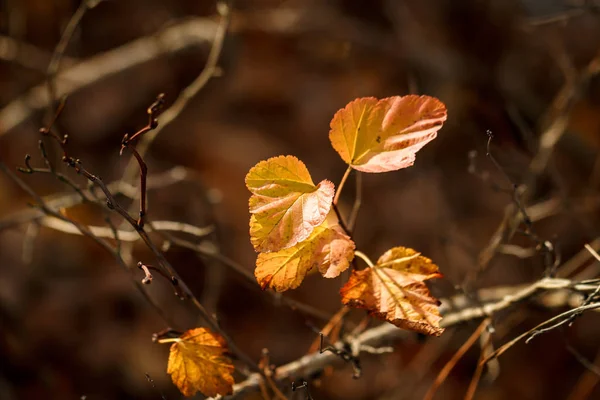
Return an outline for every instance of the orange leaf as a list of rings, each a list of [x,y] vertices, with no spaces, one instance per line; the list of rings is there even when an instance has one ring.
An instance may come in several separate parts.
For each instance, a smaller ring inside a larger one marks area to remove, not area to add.
[[[441,318],[438,307],[440,302],[432,296],[423,281],[433,278],[441,277],[437,266],[429,259],[412,249],[403,247],[395,247],[382,255],[374,267],[359,271],[353,271],[349,280],[341,290],[342,303],[349,306],[367,309],[369,313],[385,320],[399,327],[427,334],[439,336],[443,331],[439,324]]]
[[[224,356],[226,349],[225,339],[205,328],[195,328],[184,333],[179,339],[175,339],[170,349],[167,372],[171,375],[173,381],[185,397],[191,397],[198,391],[209,397],[231,394],[234,381],[232,374],[234,368],[230,359]]]
[[[343,160],[357,170],[365,172],[384,172],[397,170],[413,165],[416,152],[436,137],[438,131],[447,117],[446,106],[435,97],[408,95],[402,97],[396,96],[378,100],[372,97],[356,99],[335,114],[330,125],[330,141]]]
[[[308,238],[315,228],[324,221],[331,207],[334,193],[334,186],[330,181],[324,180],[315,186],[305,165],[294,156],[279,156],[260,162],[250,170],[246,177],[246,185],[253,194],[249,201],[249,208],[252,215],[250,221],[250,231],[251,241],[256,251],[263,252],[277,251],[288,248]]]
[[[316,267],[325,278],[336,278],[341,272],[347,269],[354,256],[355,245],[351,239],[339,230],[339,226],[327,227],[325,222],[313,231],[310,237],[292,247],[276,252],[259,254],[255,271],[255,276],[262,289],[268,287],[280,292],[298,287],[309,271]]]

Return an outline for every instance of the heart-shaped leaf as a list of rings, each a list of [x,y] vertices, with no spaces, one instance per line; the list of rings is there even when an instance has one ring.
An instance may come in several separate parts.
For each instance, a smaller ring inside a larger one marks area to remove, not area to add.
[[[276,252],[258,254],[255,275],[259,284],[264,289],[268,287],[280,292],[299,287],[308,272],[314,268],[318,268],[319,272],[326,278],[336,278],[340,273],[348,268],[354,256],[355,243],[341,231],[338,226],[328,227],[326,222],[314,230],[308,238],[292,247]]]
[[[252,215],[250,221],[250,231],[251,241],[256,251],[261,252],[277,251],[288,248],[308,238],[315,228],[323,222],[330,210],[334,194],[334,185],[329,180],[324,180],[315,186],[305,165],[294,156],[278,156],[259,163],[250,170],[246,177],[246,185],[253,194],[249,201],[249,208]]]
[[[438,131],[447,117],[446,106],[435,97],[408,95],[403,97],[396,96],[378,100],[372,97],[356,99],[335,114],[330,125],[330,141],[343,160],[357,170],[365,172],[387,172],[413,166],[416,152],[436,137]]]
[[[234,368],[231,360],[223,355],[226,351],[225,340],[220,336],[203,327],[186,331],[179,339],[168,339],[163,342],[175,342],[171,345],[167,371],[171,376],[174,383],[186,398],[192,396],[198,391],[209,397],[231,394],[234,381],[232,375]]]
[[[359,271],[353,271],[349,280],[341,290],[343,304],[354,307],[367,309],[370,314],[383,319],[399,327],[426,334],[439,336],[443,331],[439,324],[441,317],[439,311],[439,301],[432,297],[424,281],[433,278],[441,277],[437,266],[429,259],[412,249],[403,247],[395,247],[382,255],[374,267]]]

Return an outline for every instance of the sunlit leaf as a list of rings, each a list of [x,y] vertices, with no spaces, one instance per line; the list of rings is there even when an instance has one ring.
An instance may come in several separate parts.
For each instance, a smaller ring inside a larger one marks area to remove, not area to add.
[[[225,340],[220,336],[204,328],[197,328],[185,332],[180,338],[171,345],[167,371],[171,376],[174,383],[185,397],[192,396],[199,391],[206,396],[211,397],[218,395],[224,395],[231,394],[234,381],[232,374],[234,368],[230,359],[224,356],[226,349]]]
[[[443,331],[439,324],[441,318],[438,307],[440,302],[431,295],[424,281],[433,278],[441,277],[437,266],[429,259],[412,249],[403,247],[395,247],[382,255],[374,267],[353,272],[349,280],[341,290],[343,304],[354,307],[367,309],[370,314],[383,319],[399,327],[427,334],[439,336]]]
[[[413,165],[416,152],[436,137],[438,131],[447,117],[446,106],[435,97],[408,95],[403,97],[395,96],[379,100],[372,97],[356,99],[335,114],[330,125],[330,141],[343,160],[357,170],[365,172],[383,172],[401,169]]]
[[[255,271],[255,275],[260,286],[264,289],[268,287],[280,292],[285,290],[297,288],[302,282],[309,271],[316,267],[325,278],[335,278],[343,271],[347,269],[354,256],[355,243],[340,230],[339,226],[327,227],[325,223],[315,229],[307,239],[289,248],[276,252],[259,254]]]
[[[324,221],[331,207],[334,193],[334,186],[330,181],[324,180],[315,186],[305,165],[294,156],[279,156],[260,162],[250,170],[246,177],[246,185],[253,194],[249,202],[249,208],[252,215],[250,221],[250,231],[251,241],[256,251],[263,252],[278,251],[293,246],[309,237],[313,230]]]

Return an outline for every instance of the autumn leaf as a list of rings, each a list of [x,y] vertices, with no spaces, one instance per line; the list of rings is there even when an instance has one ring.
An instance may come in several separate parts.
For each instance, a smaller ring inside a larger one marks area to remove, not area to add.
[[[171,375],[173,381],[185,397],[193,396],[198,390],[207,397],[231,394],[234,381],[232,374],[234,368],[229,358],[224,355],[226,348],[225,339],[203,327],[186,331],[180,338],[172,339],[162,339],[160,343],[173,342],[170,349],[167,372]]]
[[[436,138],[437,132],[442,126],[447,117],[446,106],[435,97],[408,95],[403,97],[395,96],[379,100],[372,97],[356,99],[335,114],[330,125],[330,141],[343,160],[357,170],[365,172],[386,172],[413,166],[416,152],[429,142]]]
[[[339,226],[327,227],[325,223],[315,229],[307,239],[289,248],[276,252],[259,254],[255,271],[255,276],[262,289],[269,287],[279,292],[296,288],[300,285],[309,271],[316,267],[325,278],[334,278],[348,268],[354,256],[355,243],[341,231]]]
[[[250,231],[251,241],[256,251],[263,252],[277,251],[288,248],[308,238],[315,228],[324,221],[331,207],[334,193],[334,186],[329,180],[324,180],[315,186],[305,165],[294,156],[279,156],[260,162],[250,170],[246,177],[246,185],[253,194],[248,202],[251,215],[250,224]]]
[[[433,278],[441,277],[437,266],[429,259],[412,249],[403,247],[395,247],[382,255],[375,266],[359,271],[354,271],[348,281],[341,290],[343,304],[353,307],[364,308],[372,315],[379,317],[399,327],[427,334],[439,336],[443,331],[439,324],[441,318],[438,307],[440,302],[432,297],[424,281]]]

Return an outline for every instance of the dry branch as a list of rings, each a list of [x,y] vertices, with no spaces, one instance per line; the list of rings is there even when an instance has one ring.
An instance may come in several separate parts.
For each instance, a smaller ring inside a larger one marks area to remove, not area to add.
[[[174,24],[153,36],[143,37],[115,49],[100,54],[64,70],[55,76],[56,98],[71,94],[83,88],[115,74],[137,66],[165,55],[175,53],[191,47],[211,43],[217,29],[217,23],[211,19],[203,18],[195,18]],[[36,111],[46,108],[49,104],[47,85],[43,83],[35,87],[0,110],[0,136],[7,133],[25,121]]]
[[[164,188],[187,179],[194,173],[181,166],[176,166],[162,173],[148,176],[147,183],[147,190],[151,189]],[[44,218],[46,215],[43,211],[35,208],[30,208],[24,210],[18,211],[0,220],[0,230],[5,229]],[[44,204],[52,210],[66,209],[82,203],[82,198],[77,192],[67,192],[65,193],[59,193],[42,197]],[[123,181],[115,181],[106,185],[110,192],[116,195],[122,195],[132,199],[137,195],[137,188]],[[101,193],[99,188],[93,186],[81,191],[86,197],[97,198]]]
[[[172,221],[152,221],[151,226],[151,230],[162,231],[170,231],[184,233],[200,237],[206,236],[214,231],[213,226],[199,227],[182,222]],[[50,216],[46,216],[39,221],[41,225],[61,232],[70,234],[81,235],[80,231],[74,228],[72,224]],[[87,226],[91,233],[98,237],[113,239],[118,239],[110,228],[98,226]],[[138,233],[133,230],[117,230],[119,240],[127,242],[133,242],[141,240]]]
[[[597,289],[597,284],[579,283],[573,282],[567,279],[544,278],[532,284],[515,287],[503,287],[483,289],[477,293],[483,305],[473,305],[470,299],[462,294],[448,299],[442,299],[440,310],[443,316],[441,327],[446,328],[492,315],[513,305],[531,298],[535,295],[544,294],[536,299],[539,304],[549,308],[559,307],[584,301],[582,293],[590,293]],[[321,353],[317,352],[303,356],[299,359],[279,367],[275,371],[274,376],[278,381],[308,376],[341,360],[334,354],[329,352]],[[363,353],[365,347],[369,348],[378,347],[393,340],[408,336],[410,332],[398,328],[391,324],[383,324],[366,331],[354,338],[347,338],[353,348],[358,348]],[[257,374],[252,374],[244,381],[234,385],[234,396],[259,387],[262,378]],[[344,349],[345,341],[338,341],[333,346],[338,349]],[[572,290],[580,292],[573,295]],[[218,396],[214,400],[223,398]]]

